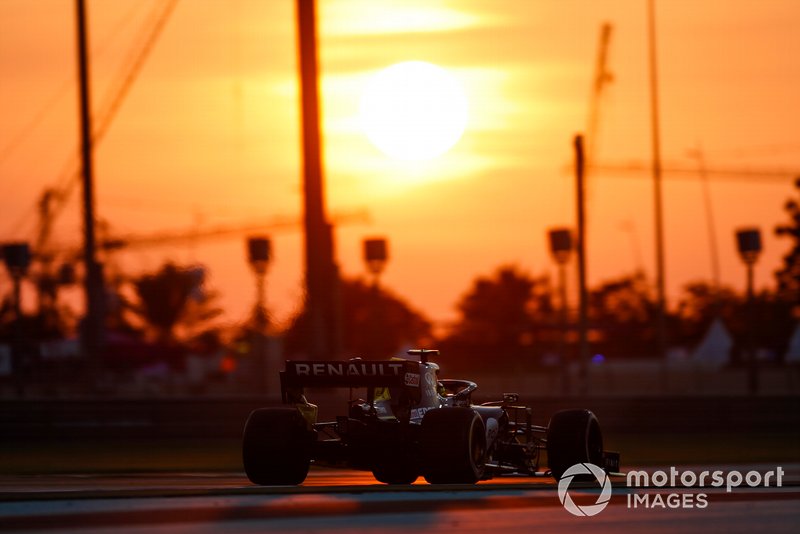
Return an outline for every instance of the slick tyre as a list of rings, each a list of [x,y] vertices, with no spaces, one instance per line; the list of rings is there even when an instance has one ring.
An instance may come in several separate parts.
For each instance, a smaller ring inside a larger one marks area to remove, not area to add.
[[[306,422],[296,408],[260,408],[252,412],[246,422],[243,435],[242,456],[245,473],[251,482],[260,485],[298,485],[304,481],[308,473],[311,457],[311,449],[314,436],[312,431],[308,430]]]
[[[397,484],[406,485],[411,484],[416,481],[419,476],[419,469],[415,462],[411,459],[402,457],[393,459],[389,458],[385,459],[373,469],[373,475],[377,481],[386,484]]]
[[[471,409],[458,407],[429,410],[424,416],[421,427],[420,444],[420,451],[422,462],[422,474],[430,484],[474,484],[482,478],[485,470],[486,448],[486,435],[484,423],[479,415]]]
[[[588,410],[565,410],[555,413],[549,423],[547,433],[547,443],[548,465],[554,478],[559,479],[568,468],[575,464],[588,462],[603,467],[603,441],[599,422],[593,413]]]

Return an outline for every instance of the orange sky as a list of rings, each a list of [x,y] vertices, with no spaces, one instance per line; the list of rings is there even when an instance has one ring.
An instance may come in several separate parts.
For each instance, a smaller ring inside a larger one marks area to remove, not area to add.
[[[401,1],[319,0],[319,10],[327,199],[332,213],[368,209],[372,223],[348,223],[337,230],[337,256],[344,275],[362,275],[361,239],[379,234],[390,238],[391,256],[384,282],[437,322],[453,318],[453,306],[476,275],[488,273],[501,264],[514,263],[535,275],[554,271],[545,245],[547,227],[574,224],[571,136],[585,128],[600,25],[606,20],[614,25],[608,65],[614,76],[602,102],[596,160],[609,163],[650,160],[645,0],[515,0]],[[258,217],[300,216],[301,208],[294,2],[290,0],[182,0],[96,152],[98,213],[114,233],[144,233],[238,223]],[[724,283],[741,287],[745,274],[734,249],[734,229],[747,225],[761,226],[766,248],[757,267],[756,284],[767,287],[789,243],[772,237],[772,227],[786,219],[782,206],[800,169],[800,32],[800,4],[793,0],[661,0],[657,2],[664,167],[697,167],[688,151],[702,146],[708,168],[790,171],[783,176],[713,177],[710,188]],[[54,185],[77,148],[73,2],[69,0],[0,0],[0,240],[33,239],[36,200],[44,187]],[[462,82],[469,100],[470,120],[463,138],[450,152],[433,161],[411,165],[390,160],[369,143],[357,126],[358,99],[373,72],[404,60],[425,60],[442,66]],[[592,175],[589,187],[589,281],[594,283],[641,268],[654,272],[652,189],[646,174],[606,173]],[[231,239],[131,251],[114,257],[119,269],[131,274],[157,268],[166,259],[209,266],[209,286],[219,292],[229,320],[243,320],[254,299],[252,278],[244,256],[244,235]],[[672,301],[686,282],[711,277],[702,189],[696,175],[666,173],[664,190],[667,285]],[[113,2],[89,1],[94,110],[100,116],[111,88],[155,1],[117,0]],[[270,309],[280,321],[298,305],[302,290],[302,235],[299,229],[272,232],[275,254],[268,281]],[[68,209],[56,224],[58,242],[78,243],[79,215],[75,194]],[[2,274],[0,292],[8,292],[8,280]]]

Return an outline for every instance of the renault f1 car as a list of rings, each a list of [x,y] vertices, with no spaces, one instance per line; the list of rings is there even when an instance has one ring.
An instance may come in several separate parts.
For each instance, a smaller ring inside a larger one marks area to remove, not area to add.
[[[378,481],[390,484],[411,484],[421,475],[431,484],[454,483],[469,484],[503,474],[546,475],[548,471],[539,471],[540,453],[546,450],[550,474],[556,478],[575,463],[591,462],[609,471],[619,471],[619,454],[603,450],[603,438],[598,420],[590,410],[564,410],[553,415],[547,427],[533,425],[531,408],[518,405],[518,394],[504,393],[502,400],[475,405],[470,399],[478,384],[470,381],[439,378],[439,366],[428,359],[439,351],[414,349],[408,353],[419,360],[399,359],[376,361],[356,359],[345,361],[286,361],[286,370],[280,373],[283,406],[257,409],[251,413],[245,424],[242,450],[245,473],[253,483],[261,485],[297,485],[304,481],[312,463],[370,470]],[[329,422],[317,422],[318,408],[307,400],[305,388],[351,388],[348,411]],[[364,392],[363,398],[353,393]]]

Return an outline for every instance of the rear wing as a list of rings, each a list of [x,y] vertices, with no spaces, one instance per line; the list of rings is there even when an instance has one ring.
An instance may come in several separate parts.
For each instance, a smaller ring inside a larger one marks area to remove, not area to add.
[[[302,394],[302,389],[306,387],[319,388],[356,387],[405,387],[420,388],[420,370],[418,362],[403,360],[369,361],[358,360],[347,361],[286,361],[286,370],[280,373],[282,397],[287,402],[287,390]]]

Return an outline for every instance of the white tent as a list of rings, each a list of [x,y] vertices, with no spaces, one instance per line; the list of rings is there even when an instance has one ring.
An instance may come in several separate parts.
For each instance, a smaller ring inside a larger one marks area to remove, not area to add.
[[[696,363],[706,366],[718,367],[722,367],[730,362],[730,352],[733,345],[733,339],[721,319],[717,318],[712,322],[703,338],[692,353],[691,360]]]

